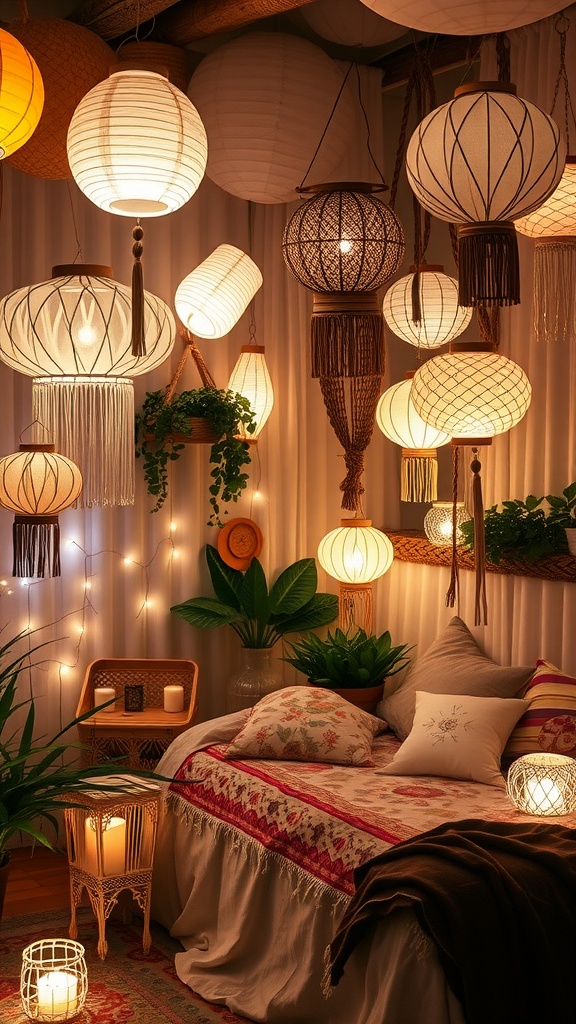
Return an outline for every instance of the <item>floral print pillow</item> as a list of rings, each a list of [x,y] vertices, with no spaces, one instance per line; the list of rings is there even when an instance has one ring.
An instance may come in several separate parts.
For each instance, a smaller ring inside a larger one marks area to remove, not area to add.
[[[386,728],[386,723],[356,707],[332,691],[312,686],[291,686],[279,690],[265,696],[254,706],[247,721],[227,748],[225,757],[232,759],[259,758],[340,764],[354,766],[374,767],[374,762],[371,755],[372,740],[376,734]]]

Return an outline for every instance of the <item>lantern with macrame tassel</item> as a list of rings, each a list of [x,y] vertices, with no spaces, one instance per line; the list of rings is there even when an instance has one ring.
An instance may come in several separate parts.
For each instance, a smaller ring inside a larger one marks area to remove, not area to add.
[[[430,502],[436,500],[438,475],[437,448],[450,443],[450,435],[437,429],[424,421],[417,412],[411,399],[412,379],[415,371],[409,371],[406,375],[406,379],[394,385],[385,392],[379,400],[376,412],[376,421],[383,434],[391,441],[401,446],[401,487],[400,500],[408,502]]]
[[[452,342],[449,353],[431,358],[415,372],[410,396],[422,420],[451,435],[454,452],[453,497],[456,509],[458,476],[458,453],[461,446],[472,447],[473,509],[475,543],[476,589],[475,623],[487,622],[485,590],[484,521],[478,448],[491,444],[494,436],[508,431],[524,417],[531,400],[531,386],[527,376],[519,365],[494,351],[494,346],[488,342]],[[452,575],[446,603],[454,605],[457,586],[456,544],[454,539]],[[456,511],[454,511],[454,538],[456,533]]]
[[[132,351],[135,356],[144,355],[142,255],[143,251],[141,218],[162,216],[176,211],[187,202],[196,191],[204,175],[207,156],[207,143],[205,130],[197,111],[188,98],[158,70],[119,63],[112,70],[108,79],[94,87],[79,103],[72,117],[68,131],[67,148],[71,171],[79,188],[95,205],[109,213],[136,218],[137,223],[133,231],[132,322]]]
[[[351,519],[342,519],[340,527],[328,533],[320,542],[317,552],[319,562],[327,573],[339,582],[339,626],[345,632],[354,626],[362,627],[369,634],[373,630],[373,601],[372,582],[386,573],[392,564],[394,556],[392,543],[385,533],[373,527],[370,519]]]
[[[76,501],[82,486],[82,477],[79,469],[73,462],[56,453],[54,443],[40,444],[20,444],[18,452],[0,459],[0,505],[16,513],[13,528],[13,576],[31,578],[55,577],[60,575],[60,536],[58,514]]]

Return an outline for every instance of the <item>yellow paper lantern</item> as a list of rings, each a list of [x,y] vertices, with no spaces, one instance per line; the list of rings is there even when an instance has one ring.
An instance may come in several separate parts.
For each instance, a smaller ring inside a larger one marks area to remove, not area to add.
[[[392,386],[380,397],[376,411],[376,422],[381,431],[388,439],[401,446],[402,451],[401,470],[401,501],[426,502],[437,499],[437,488],[438,470],[436,449],[450,442],[450,435],[426,423],[417,412],[411,399],[411,393],[413,373],[407,374],[407,379]]]
[[[228,390],[236,392],[249,400],[256,424],[256,428],[252,434],[248,434],[243,423],[240,427],[240,437],[249,444],[257,441],[261,432],[269,417],[274,403],[274,396],[272,383],[265,359],[265,347],[253,344],[243,346],[228,383]]]
[[[425,350],[436,349],[453,340],[467,328],[472,318],[472,308],[460,306],[458,302],[458,281],[445,274],[442,266],[425,264],[418,267],[418,288],[420,307],[420,318],[416,323],[413,319],[413,291],[416,275],[415,269],[411,267],[411,273],[399,279],[388,288],[383,300],[383,314],[386,324],[393,333],[409,344]]]
[[[372,632],[372,582],[386,573],[392,564],[394,557],[393,546],[387,535],[372,526],[372,521],[368,519],[341,519],[341,527],[328,533],[320,542],[317,552],[319,562],[326,572],[339,582],[339,613],[340,627],[346,632],[354,623],[368,632]]]
[[[509,770],[507,780],[507,792],[514,805],[526,813],[541,816],[557,816],[572,813],[576,808],[576,761],[572,758],[564,755],[543,752],[524,755],[513,762]]]
[[[44,102],[44,87],[39,69],[33,58],[23,45],[12,35],[0,28],[0,158],[5,158],[25,144],[37,127],[42,111]]]
[[[382,16],[409,28],[436,34],[461,35],[490,34],[508,31],[547,17],[561,10],[566,4],[560,0],[452,0],[449,7],[444,0],[413,0],[409,5],[403,0],[361,0],[365,5]]]
[[[232,245],[222,243],[178,285],[175,295],[175,306],[178,316],[191,333],[201,338],[218,338],[228,333],[239,319],[262,284],[262,274],[252,259],[240,249]]]

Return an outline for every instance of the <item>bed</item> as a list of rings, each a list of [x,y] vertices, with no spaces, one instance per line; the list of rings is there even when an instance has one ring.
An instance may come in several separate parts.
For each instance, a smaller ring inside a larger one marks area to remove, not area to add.
[[[482,782],[394,768],[406,745],[381,721],[370,734],[370,758],[363,762],[358,743],[350,746],[357,764],[326,763],[326,754],[313,749],[308,759],[282,759],[275,750],[268,758],[263,728],[253,730],[258,750],[239,757],[231,746],[253,725],[254,711],[240,711],[196,726],[173,741],[157,770],[181,781],[167,790],[164,815],[160,825],[154,878],[152,914],[184,947],[175,960],[179,978],[201,996],[252,1020],[276,1024],[445,1024],[466,1024],[462,1006],[449,986],[434,945],[409,907],[401,907],[362,938],[350,955],[336,988],[328,987],[327,951],[354,893],[353,871],[396,845],[448,822],[472,819],[487,822],[534,822],[510,803],[501,777]],[[486,697],[480,707],[511,707],[498,739],[497,763],[510,730],[529,704],[520,698]],[[454,682],[457,700],[450,699],[450,714],[458,707],[470,759],[470,707],[476,714],[478,696],[460,697],[462,683]],[[452,734],[443,745],[431,730],[433,748],[447,747],[451,759],[457,746]],[[575,829],[575,814],[555,820]],[[430,736],[430,706],[425,705],[425,732]],[[419,711],[416,706],[409,738],[415,735]],[[483,761],[471,773],[483,778]],[[295,687],[288,690],[311,691],[311,687]],[[519,677],[508,682],[518,690]]]

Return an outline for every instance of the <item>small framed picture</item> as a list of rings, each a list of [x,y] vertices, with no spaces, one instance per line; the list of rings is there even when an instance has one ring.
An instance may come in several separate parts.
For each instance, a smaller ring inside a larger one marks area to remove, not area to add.
[[[140,684],[135,684],[133,685],[126,685],[124,689],[124,708],[126,712],[140,712],[144,710],[144,686]]]

